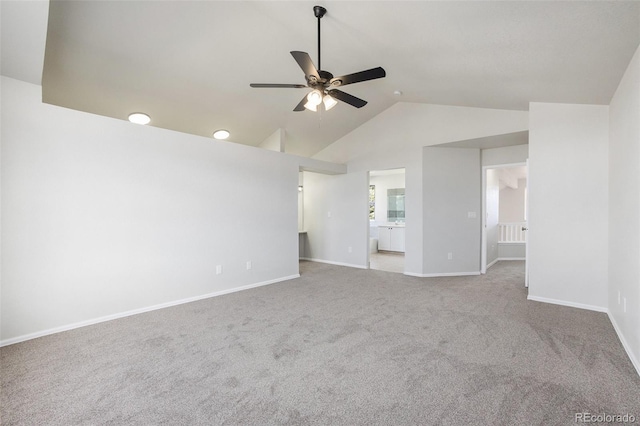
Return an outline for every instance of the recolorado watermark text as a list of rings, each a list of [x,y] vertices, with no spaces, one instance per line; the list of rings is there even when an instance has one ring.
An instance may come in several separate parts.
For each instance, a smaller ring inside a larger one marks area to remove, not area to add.
[[[574,418],[576,423],[636,423],[636,417],[632,414],[627,413],[625,414],[592,413],[583,412],[581,413],[576,413]]]

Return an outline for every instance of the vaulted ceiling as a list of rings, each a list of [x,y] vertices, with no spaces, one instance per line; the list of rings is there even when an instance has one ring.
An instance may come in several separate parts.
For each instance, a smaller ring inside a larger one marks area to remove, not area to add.
[[[640,1],[586,2],[327,1],[320,3],[329,11],[322,21],[322,67],[337,76],[381,65],[387,72],[387,78],[347,86],[343,90],[370,102],[360,110],[342,103],[330,111],[319,113],[291,111],[308,91],[304,89],[253,89],[248,83],[306,83],[302,72],[289,53],[293,50],[306,51],[317,62],[315,2],[299,1],[54,1],[50,2],[43,77],[43,100],[48,103],[122,119],[136,111],[144,111],[152,117],[151,125],[209,137],[217,128],[229,129],[233,142],[257,146],[279,128],[286,132],[286,152],[310,157],[398,101],[504,109],[527,110],[529,101],[608,104],[622,75],[640,41]]]

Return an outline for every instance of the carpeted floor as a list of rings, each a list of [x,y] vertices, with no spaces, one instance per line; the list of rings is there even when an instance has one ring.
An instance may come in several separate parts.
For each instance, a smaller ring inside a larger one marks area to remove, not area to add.
[[[1,399],[2,425],[93,425],[97,424],[256,425],[282,424],[353,425],[520,425],[575,424],[575,412],[618,414],[631,413],[640,419],[640,380],[605,314],[527,301],[522,262],[498,262],[485,276],[423,279],[392,273],[301,262],[302,278],[117,320],[33,340],[0,349],[2,388]]]

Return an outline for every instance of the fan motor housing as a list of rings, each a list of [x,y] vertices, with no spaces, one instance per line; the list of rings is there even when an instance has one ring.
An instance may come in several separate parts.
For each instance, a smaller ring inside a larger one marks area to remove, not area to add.
[[[315,89],[323,88],[327,87],[330,80],[334,78],[333,74],[327,71],[322,70],[318,70],[318,75],[320,78],[318,81],[315,76],[308,76],[307,82],[309,86]],[[337,80],[332,84],[336,86],[341,84],[341,80]]]
[[[334,77],[333,74],[327,71],[322,70],[318,70],[318,75],[319,75],[322,82],[324,83],[330,80]]]

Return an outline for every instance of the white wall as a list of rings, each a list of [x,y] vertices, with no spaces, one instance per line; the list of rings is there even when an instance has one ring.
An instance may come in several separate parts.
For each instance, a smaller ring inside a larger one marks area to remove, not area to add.
[[[407,103],[397,103],[317,154],[315,158],[347,164],[349,173],[354,173],[397,168],[405,168],[406,220],[406,234],[405,273],[415,275],[422,275],[426,273],[424,267],[423,197],[426,195],[423,189],[423,147],[464,140],[528,130],[528,112]]]
[[[529,297],[533,299],[603,310],[607,309],[608,183],[608,118],[609,110],[608,106],[530,103],[529,174],[529,244],[530,276]]]
[[[514,189],[509,187],[502,188],[499,192],[499,201],[500,205],[499,210],[499,222],[521,222],[525,221],[525,189],[527,185],[526,179],[518,179],[518,188]]]
[[[403,167],[386,164],[397,164],[399,158],[404,160],[414,152],[412,148],[421,150],[422,147],[497,135],[504,135],[528,130],[528,111],[519,111],[399,102],[318,153],[313,158],[339,163],[348,163],[350,171],[355,169],[380,170]]]
[[[640,47],[636,52],[610,104],[609,187],[609,306],[610,315],[639,373],[640,373]],[[624,313],[624,298],[628,302]],[[621,299],[619,304],[618,293]]]
[[[526,248],[525,243],[499,243],[498,246],[498,258],[504,260],[514,260],[518,259],[520,260],[524,260],[526,256]]]
[[[369,248],[368,231],[369,226],[368,211],[368,174],[364,172],[333,176],[304,172],[304,207],[305,225],[307,232],[307,244],[305,248],[305,258],[313,260],[335,264],[366,268]]]
[[[298,275],[297,191],[299,162],[293,156],[125,122],[41,103],[41,87],[2,76],[1,182],[2,258],[1,340],[7,342],[115,315],[250,285],[293,277]],[[216,275],[216,265],[223,265],[223,274]],[[252,261],[252,270],[246,270],[246,261]]]
[[[480,274],[481,224],[481,176],[480,149],[426,147],[424,151],[423,162],[424,166],[423,177],[424,199],[423,211],[424,223],[424,270],[423,275],[455,274]],[[448,259],[448,253],[452,253],[452,259]],[[475,217],[469,217],[469,213],[473,213]]]
[[[509,146],[497,148],[483,149],[481,153],[482,157],[482,166],[489,166],[511,164],[525,163],[529,156],[529,145],[527,144],[521,145]]]
[[[375,218],[372,224],[374,226],[383,225],[388,223],[387,217],[388,203],[387,190],[390,189],[405,188],[405,175],[404,171],[393,174],[374,176],[370,176],[370,185],[375,185]]]
[[[486,203],[486,265],[489,265],[498,259],[499,224],[499,212],[502,208],[501,204],[498,173],[498,169],[486,169],[486,193],[485,191]]]

